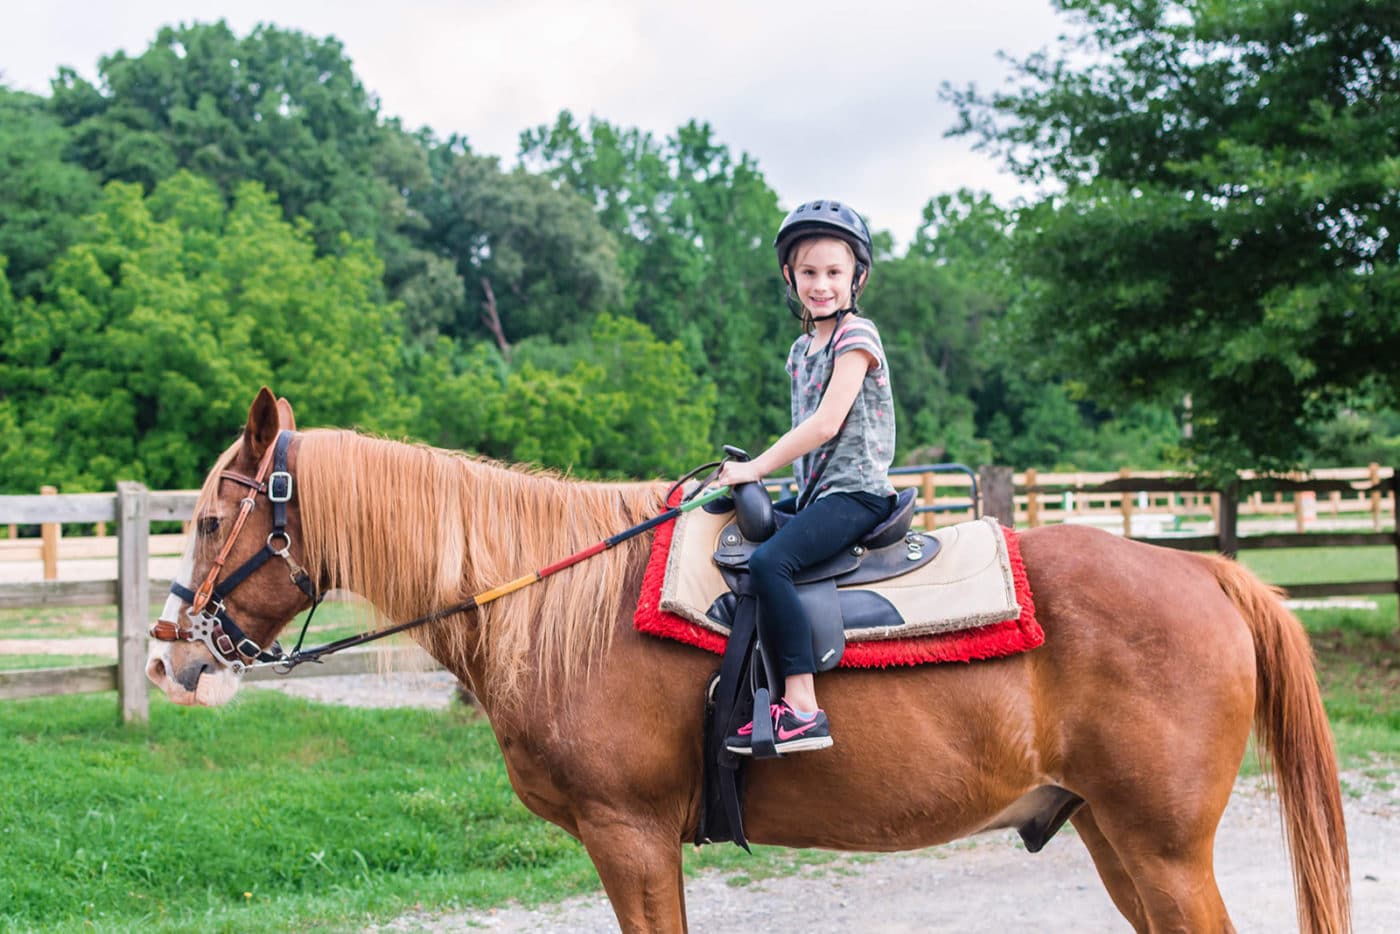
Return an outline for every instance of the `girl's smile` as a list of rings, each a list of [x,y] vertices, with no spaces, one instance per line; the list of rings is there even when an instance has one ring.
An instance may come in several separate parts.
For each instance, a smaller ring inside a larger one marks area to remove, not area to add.
[[[797,251],[791,271],[799,300],[814,317],[823,317],[850,305],[855,267],[854,256],[849,246],[842,241],[830,237],[805,242]]]

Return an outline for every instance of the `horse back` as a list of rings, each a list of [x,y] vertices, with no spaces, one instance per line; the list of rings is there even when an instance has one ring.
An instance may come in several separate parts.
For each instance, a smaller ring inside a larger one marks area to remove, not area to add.
[[[1088,800],[1103,799],[1107,789],[1132,786],[1142,796],[1180,794],[1174,778],[1227,792],[1244,752],[1254,705],[1254,656],[1249,629],[1201,556],[1128,541],[1089,527],[1053,526],[1024,532],[1020,545],[1046,642],[1031,652],[987,661],[868,671],[842,671],[818,676],[818,696],[830,717],[835,747],[822,753],[754,764],[746,802],[750,840],[791,845],[893,850],[930,845],[998,826],[1042,788],[1062,788]],[[850,820],[834,821],[821,815],[838,799]],[[1162,782],[1143,782],[1142,775],[1163,776]]]

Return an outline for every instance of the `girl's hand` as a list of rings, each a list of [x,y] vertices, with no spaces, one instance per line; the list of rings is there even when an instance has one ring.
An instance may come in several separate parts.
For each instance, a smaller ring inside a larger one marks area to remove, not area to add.
[[[757,482],[762,479],[762,475],[752,461],[727,461],[722,466],[712,485],[717,486],[723,486],[727,485],[731,487],[748,482]]]

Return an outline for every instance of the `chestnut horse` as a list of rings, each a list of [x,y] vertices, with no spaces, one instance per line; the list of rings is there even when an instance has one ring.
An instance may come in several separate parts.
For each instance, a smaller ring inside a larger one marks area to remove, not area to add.
[[[918,849],[995,828],[1055,825],[1067,809],[1116,907],[1137,931],[1216,931],[1233,929],[1213,874],[1213,842],[1253,728],[1276,777],[1291,856],[1300,928],[1308,932],[1350,930],[1349,866],[1336,763],[1305,632],[1272,590],[1226,558],[1156,548],[1083,527],[1051,526],[1024,532],[1021,548],[1046,641],[1035,651],[991,661],[823,673],[820,688],[836,742],[831,750],[751,763],[745,797],[747,836],[756,843],[866,851]],[[694,836],[700,807],[703,688],[719,659],[704,651],[637,633],[631,623],[651,539],[646,534],[485,606],[414,630],[412,638],[475,692],[496,733],[514,789],[526,806],[583,842],[624,931],[684,931],[682,844]],[[271,543],[282,555],[259,567],[222,599],[223,610],[250,641],[265,647],[310,600],[286,571],[303,566],[316,587],[356,591],[391,621],[423,615],[540,568],[662,511],[666,484],[582,482],[444,451],[332,430],[290,432],[279,465],[271,462],[280,431],[291,427],[291,407],[262,389],[242,435],[210,472],[197,507],[189,586],[212,576],[222,580],[263,547],[275,521],[267,490],[277,490],[286,531]],[[172,596],[154,629],[175,640],[154,642],[147,674],[175,703],[221,705],[236,693],[239,674],[212,642],[191,641],[184,600]],[[245,524],[236,519],[244,500],[253,503]]]

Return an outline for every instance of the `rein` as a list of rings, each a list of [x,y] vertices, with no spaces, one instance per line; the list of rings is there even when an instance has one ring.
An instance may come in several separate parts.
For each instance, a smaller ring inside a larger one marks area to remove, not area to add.
[[[541,569],[473,595],[465,601],[391,626],[306,649],[300,647],[315,611],[322,599],[303,568],[290,557],[291,536],[286,532],[286,506],[293,494],[293,478],[288,469],[288,451],[293,431],[283,429],[263,459],[253,479],[226,470],[220,478],[247,485],[253,492],[243,499],[233,531],[197,592],[173,581],[169,591],[191,604],[188,627],[159,620],[150,628],[149,635],[160,641],[202,641],[215,657],[237,673],[256,667],[273,667],[278,674],[286,674],[302,663],[320,662],[326,656],[478,608],[594,556],[730,492],[727,485],[704,491],[706,481],[684,502]],[[227,613],[223,602],[233,589],[274,556],[283,558],[291,568],[293,582],[314,601],[292,652],[286,652],[276,641],[267,651],[247,637]],[[263,548],[220,584],[216,585],[218,575],[259,494],[266,493],[274,509],[273,529]],[[670,492],[705,469],[719,467],[724,461],[703,464],[674,483]],[[281,548],[273,548],[274,539],[281,542]]]

